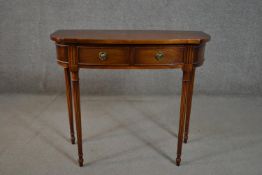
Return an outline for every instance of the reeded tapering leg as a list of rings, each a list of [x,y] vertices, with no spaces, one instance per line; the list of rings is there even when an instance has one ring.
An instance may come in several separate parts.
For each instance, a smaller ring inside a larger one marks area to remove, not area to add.
[[[180,112],[179,129],[178,135],[177,152],[176,165],[179,166],[181,161],[182,146],[184,133],[185,114],[186,113],[187,99],[189,83],[186,77],[188,77],[188,72],[183,71],[183,75],[182,92],[181,97]]]
[[[69,123],[70,129],[71,143],[74,144],[75,144],[74,127],[73,114],[72,103],[72,99],[71,84],[71,80],[69,68],[64,68],[65,81],[66,85],[66,89],[67,103],[68,107]]]
[[[82,167],[83,165],[83,160],[82,143],[82,135],[81,118],[80,101],[80,97],[79,82],[78,71],[73,71],[72,74],[73,93],[74,104],[75,114],[76,125],[77,135],[78,152],[79,160],[79,166]]]
[[[195,72],[195,68],[193,68],[192,72],[190,74],[189,88],[188,93],[187,100],[186,115],[185,131],[184,136],[184,143],[187,143],[188,139],[189,130],[190,116],[191,112],[192,98],[193,94],[194,80]]]

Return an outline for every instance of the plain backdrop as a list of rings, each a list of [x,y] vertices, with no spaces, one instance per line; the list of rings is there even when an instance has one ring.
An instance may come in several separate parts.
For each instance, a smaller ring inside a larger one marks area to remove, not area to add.
[[[203,66],[197,69],[196,78],[195,92],[203,94],[233,94],[262,95],[262,89],[262,48],[262,0],[155,0],[65,0],[61,1],[43,0],[14,0],[10,1],[0,0],[0,23],[0,92],[56,93],[64,90],[64,84],[63,69],[56,64],[55,44],[50,40],[49,35],[57,29],[140,29],[185,30],[200,30],[210,34],[212,38],[206,47],[205,62]],[[181,92],[181,70],[85,70],[80,73],[81,83],[81,92],[89,94],[176,94]]]
[[[0,0],[0,169],[0,174],[14,175],[79,174],[111,175],[178,174],[260,175],[262,171],[261,161],[262,153],[262,129],[261,125],[262,101],[262,0],[58,0]],[[211,41],[206,44],[205,64],[198,68],[196,74],[195,95],[193,99],[189,138],[189,143],[183,145],[182,160],[180,168],[175,165],[177,137],[179,121],[179,96],[181,89],[182,70],[80,70],[81,100],[83,136],[83,148],[85,163],[83,169],[77,166],[77,145],[71,145],[66,105],[64,74],[62,68],[56,64],[55,44],[50,39],[50,34],[59,29],[116,29],[201,30],[211,35]]]

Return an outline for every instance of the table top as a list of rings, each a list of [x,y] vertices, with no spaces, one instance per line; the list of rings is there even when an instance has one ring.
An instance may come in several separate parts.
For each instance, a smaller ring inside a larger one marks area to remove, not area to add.
[[[50,35],[50,38],[57,43],[72,43],[72,44],[76,43],[85,44],[199,44],[207,42],[210,40],[210,36],[204,32],[198,31],[183,31],[161,30],[59,30]]]

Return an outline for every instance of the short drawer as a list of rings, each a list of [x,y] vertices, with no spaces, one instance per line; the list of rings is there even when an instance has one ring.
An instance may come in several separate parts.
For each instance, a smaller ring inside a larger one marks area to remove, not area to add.
[[[127,47],[93,47],[79,46],[78,48],[78,52],[79,64],[86,65],[128,65],[129,63],[129,48]]]
[[[181,64],[183,63],[184,47],[176,46],[178,47],[137,47],[135,48],[134,63],[136,65],[172,65]]]

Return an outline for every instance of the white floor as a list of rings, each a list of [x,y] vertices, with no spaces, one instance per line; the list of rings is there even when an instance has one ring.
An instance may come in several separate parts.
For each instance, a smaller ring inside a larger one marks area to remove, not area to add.
[[[194,96],[190,129],[189,142],[183,145],[182,162],[180,168],[175,165],[179,110],[179,104],[180,100],[178,96],[121,96],[117,97],[101,96],[85,96],[81,97],[83,135],[84,167],[80,168],[77,164],[77,147],[69,142],[69,129],[65,95],[1,94],[0,99],[0,175],[41,175],[45,174],[60,175],[68,174],[117,175],[168,175],[179,174],[188,175],[192,174],[197,175],[262,175],[262,97],[240,97]]]

